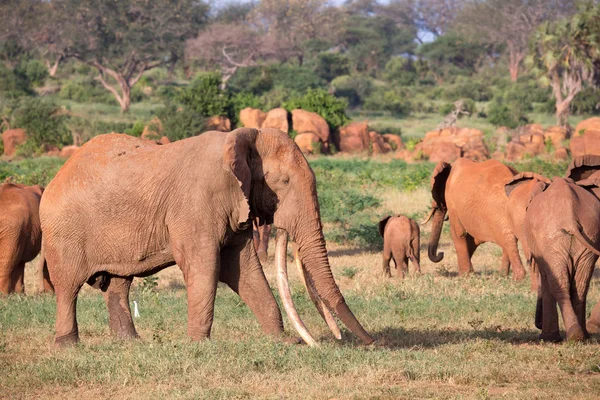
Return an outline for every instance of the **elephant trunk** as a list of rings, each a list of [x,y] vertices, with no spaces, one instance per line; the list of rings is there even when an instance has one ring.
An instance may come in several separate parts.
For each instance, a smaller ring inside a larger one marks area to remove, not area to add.
[[[432,226],[431,235],[428,247],[428,254],[429,258],[432,262],[437,263],[441,261],[444,256],[443,252],[438,253],[437,251],[442,228],[446,213],[446,210],[439,207],[435,207],[433,215],[433,221]]]
[[[305,266],[308,279],[313,282],[318,296],[329,310],[333,311],[346,326],[366,344],[370,344],[375,341],[366,330],[365,330],[349,308],[334,279],[328,260],[324,237],[321,229],[320,222],[315,221],[315,227],[308,234],[298,233],[295,237],[298,247],[301,262]]]

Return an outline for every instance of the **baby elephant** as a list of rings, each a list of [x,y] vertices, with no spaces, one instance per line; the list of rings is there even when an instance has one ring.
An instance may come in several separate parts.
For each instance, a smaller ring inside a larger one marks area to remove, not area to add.
[[[390,259],[393,258],[397,269],[399,269],[399,277],[403,278],[408,272],[408,259],[410,259],[418,273],[420,273],[420,230],[418,224],[408,217],[401,215],[395,216],[387,216],[379,222],[379,232],[384,241],[383,258],[383,272],[385,277],[391,277],[390,266]]]

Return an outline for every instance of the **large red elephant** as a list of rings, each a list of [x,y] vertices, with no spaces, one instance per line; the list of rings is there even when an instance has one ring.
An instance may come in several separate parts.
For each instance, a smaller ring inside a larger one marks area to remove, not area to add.
[[[374,342],[348,307],[334,279],[329,263],[321,221],[314,173],[293,140],[278,130],[240,128],[229,133],[211,132],[161,146],[126,135],[110,134],[97,136],[83,146],[68,160],[48,186],[42,199],[40,210],[46,257],[51,279],[55,287],[57,304],[56,343],[61,345],[77,342],[79,337],[75,308],[79,290],[86,281],[103,289],[109,312],[109,324],[112,332],[122,337],[135,337],[136,333],[131,317],[128,298],[132,277],[143,277],[175,264],[181,268],[187,288],[188,308],[188,334],[195,340],[208,338],[211,332],[217,283],[222,281],[232,288],[252,310],[266,333],[280,335],[283,331],[282,317],[255,251],[252,238],[252,219],[258,218],[277,227],[276,257],[278,284],[284,305],[292,323],[306,342],[316,344],[295,312],[287,284],[286,263],[287,234],[297,243],[303,273],[321,302],[366,344]]]

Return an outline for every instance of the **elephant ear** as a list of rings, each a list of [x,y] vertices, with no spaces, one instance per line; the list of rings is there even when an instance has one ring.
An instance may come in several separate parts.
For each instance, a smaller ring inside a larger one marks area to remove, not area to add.
[[[231,173],[235,178],[241,190],[238,202],[238,209],[239,215],[237,223],[240,229],[245,229],[250,215],[250,202],[249,204],[252,177],[248,159],[251,153],[255,147],[255,143],[258,135],[258,130],[249,128],[239,128],[227,134],[224,147],[223,164],[223,168]]]
[[[565,177],[573,180],[577,182],[578,181],[586,179],[596,172],[600,170],[600,155],[596,155],[588,154],[589,155],[580,156],[573,159],[566,172]]]
[[[535,180],[549,184],[551,183],[551,180],[541,175],[531,172],[524,172],[516,175],[511,178],[505,185],[505,192],[507,197],[510,197],[510,195],[519,185],[530,182],[533,180]]]
[[[382,238],[384,235],[385,226],[386,226],[391,216],[388,215],[379,222],[378,227],[379,233]]]
[[[526,210],[529,206],[529,205],[534,198],[538,195],[543,192],[549,187],[550,183],[548,183],[544,181],[538,181],[536,185],[534,185],[529,195],[529,197],[526,203]]]
[[[436,166],[432,174],[431,180],[431,184],[432,196],[435,202],[437,207],[441,207],[446,208],[445,193],[446,183],[451,170],[451,165],[445,162],[440,161]]]

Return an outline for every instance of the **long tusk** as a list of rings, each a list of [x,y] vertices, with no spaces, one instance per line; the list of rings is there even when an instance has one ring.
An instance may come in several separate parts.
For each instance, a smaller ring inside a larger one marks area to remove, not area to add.
[[[286,312],[293,326],[303,340],[312,347],[318,347],[318,343],[313,338],[300,318],[293,302],[287,273],[287,245],[288,239],[287,232],[281,229],[277,229],[275,256],[277,272],[277,286]]]
[[[331,312],[320,298],[318,295],[313,283],[302,263],[299,257],[298,250],[296,250],[294,256],[296,265],[301,278],[308,293],[315,306],[333,334],[336,339],[341,340],[341,332]]]
[[[421,225],[424,225],[428,223],[432,217],[435,211],[435,208],[432,208],[427,217],[424,221],[421,222]]]

